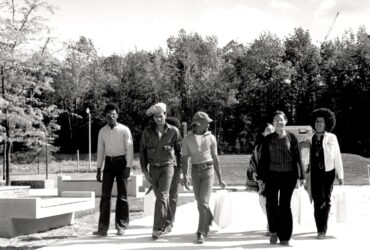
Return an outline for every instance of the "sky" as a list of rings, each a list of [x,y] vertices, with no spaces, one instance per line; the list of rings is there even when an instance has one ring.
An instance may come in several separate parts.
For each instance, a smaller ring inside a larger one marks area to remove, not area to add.
[[[247,44],[258,38],[262,32],[271,32],[283,39],[294,33],[294,28],[300,27],[309,31],[313,42],[318,43],[322,42],[331,28],[328,40],[337,37],[341,37],[345,31],[351,29],[356,32],[360,25],[366,26],[368,33],[370,29],[370,1],[366,0],[103,0],[46,0],[58,8],[50,18],[48,23],[52,30],[52,36],[61,44],[66,41],[77,40],[80,36],[84,36],[92,40],[100,55],[107,56],[114,54],[122,55],[131,51],[140,50],[151,51],[160,48],[166,48],[166,41],[169,37],[177,35],[180,29],[184,29],[188,34],[196,32],[203,37],[210,36],[217,36],[219,48],[234,40],[243,44]],[[339,11],[339,16],[335,17]]]

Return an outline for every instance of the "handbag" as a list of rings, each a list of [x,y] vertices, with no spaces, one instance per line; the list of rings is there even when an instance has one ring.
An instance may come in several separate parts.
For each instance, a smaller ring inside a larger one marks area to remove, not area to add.
[[[232,201],[227,190],[220,190],[216,192],[215,202],[214,211],[214,220],[217,225],[221,228],[225,228],[231,225],[232,221]]]
[[[334,189],[333,196],[335,211],[336,219],[337,223],[346,223],[348,219],[347,206],[348,208],[347,200],[347,196],[345,191],[343,187],[339,186]]]
[[[144,198],[144,215],[147,216],[154,216],[154,212],[155,206],[156,197],[154,193],[154,191],[148,191]]]

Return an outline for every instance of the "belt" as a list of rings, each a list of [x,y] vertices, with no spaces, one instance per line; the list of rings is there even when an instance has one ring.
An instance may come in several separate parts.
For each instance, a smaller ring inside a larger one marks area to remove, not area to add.
[[[105,160],[111,162],[116,162],[122,160],[126,159],[125,158],[125,155],[121,155],[119,156],[105,156]]]
[[[165,162],[163,163],[150,163],[150,166],[157,167],[163,167],[168,166],[174,163],[170,162]]]
[[[212,166],[214,164],[213,161],[209,161],[207,162],[196,164],[192,164],[193,167],[200,167],[203,168],[201,167]]]

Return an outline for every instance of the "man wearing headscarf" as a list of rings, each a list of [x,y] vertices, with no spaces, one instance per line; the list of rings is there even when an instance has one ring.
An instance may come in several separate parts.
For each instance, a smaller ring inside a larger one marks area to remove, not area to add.
[[[150,115],[154,121],[153,124],[145,128],[142,134],[140,144],[140,159],[141,169],[147,181],[151,184],[156,197],[153,228],[152,239],[158,239],[165,230],[167,216],[169,204],[169,192],[174,171],[174,165],[181,163],[181,135],[179,131],[176,127],[166,123],[166,116],[167,109],[166,104],[162,103],[157,103],[149,108],[146,113],[149,117]]]

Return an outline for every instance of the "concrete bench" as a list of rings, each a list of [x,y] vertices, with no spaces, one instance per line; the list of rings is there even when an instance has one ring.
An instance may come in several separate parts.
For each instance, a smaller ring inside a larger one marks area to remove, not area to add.
[[[49,180],[12,180],[11,183],[12,186],[30,186],[30,188],[35,189],[45,189],[54,188],[55,186],[55,180],[51,179],[47,179]]]
[[[95,208],[95,196],[94,192],[62,192],[61,197],[52,197],[48,198],[32,197],[10,198],[0,198],[0,237],[10,238],[20,235],[46,231],[55,228],[72,224],[74,223],[74,212]]]
[[[64,191],[91,191],[95,192],[95,197],[101,197],[101,186],[102,184],[98,182],[94,179],[72,179],[71,176],[58,176],[57,184],[58,190],[58,196]],[[133,175],[129,177],[127,187],[127,196],[140,197],[139,187],[142,185],[143,179],[142,175]],[[117,190],[115,182],[112,191],[112,196],[117,196]]]

